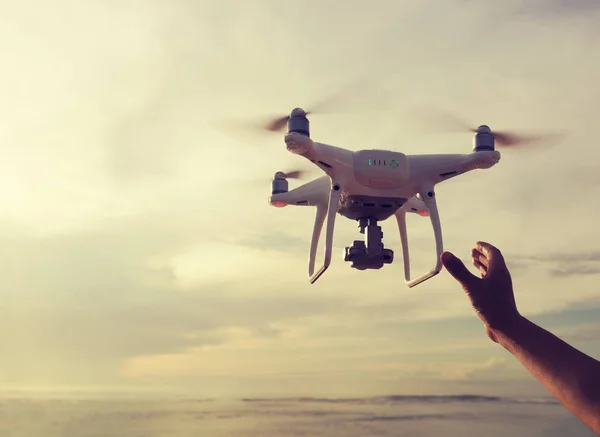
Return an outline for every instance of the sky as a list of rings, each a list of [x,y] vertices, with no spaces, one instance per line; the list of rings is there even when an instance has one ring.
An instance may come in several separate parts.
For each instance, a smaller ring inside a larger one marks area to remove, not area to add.
[[[396,252],[396,262],[378,271],[357,272],[342,260],[343,248],[361,237],[354,222],[341,218],[336,223],[334,263],[315,285],[309,285],[306,271],[314,209],[307,207],[273,208],[267,204],[273,172],[309,164],[286,151],[282,136],[235,127],[312,104],[327,95],[346,89],[338,113],[311,116],[312,139],[350,149],[385,148],[409,154],[471,152],[471,134],[446,133],[435,121],[435,111],[447,111],[476,125],[485,123],[496,129],[570,132],[563,142],[526,150],[503,149],[501,162],[491,170],[470,172],[436,187],[445,247],[469,263],[470,248],[480,239],[500,247],[511,269],[518,308],[525,315],[592,356],[600,358],[599,230],[597,223],[599,153],[594,127],[600,115],[600,58],[593,55],[600,42],[600,6],[594,1],[348,1],[281,2],[108,0],[2,2],[0,17],[0,45],[3,67],[0,71],[0,244],[0,311],[0,386],[24,389],[177,390],[209,397],[283,395],[362,395],[396,393],[545,393],[515,359],[488,338],[459,286],[445,272],[411,290],[405,287],[398,231],[393,221],[383,222],[384,244]],[[426,271],[435,260],[432,229],[426,218],[409,218],[413,270]]]

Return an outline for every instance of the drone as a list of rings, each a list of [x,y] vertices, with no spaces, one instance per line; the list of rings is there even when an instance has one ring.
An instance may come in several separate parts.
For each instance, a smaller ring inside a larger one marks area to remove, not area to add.
[[[300,108],[296,108],[288,115],[271,120],[264,128],[273,132],[283,131],[287,127],[284,139],[288,151],[304,158],[322,170],[325,174],[290,191],[288,180],[299,177],[300,171],[276,172],[272,180],[272,189],[268,204],[279,208],[291,205],[298,206],[315,206],[316,212],[309,252],[308,273],[310,283],[314,284],[331,265],[335,224],[338,215],[357,222],[360,234],[364,235],[361,240],[355,240],[351,246],[345,247],[343,260],[356,270],[379,269],[394,261],[394,252],[383,244],[383,234],[380,223],[394,216],[399,229],[404,265],[404,280],[409,289],[437,275],[442,269],[443,236],[436,198],[436,184],[477,169],[490,169],[499,163],[501,157],[495,145],[512,146],[529,140],[512,133],[492,132],[488,125],[468,129],[474,134],[471,153],[411,155],[396,151],[375,149],[352,151],[337,146],[314,141],[310,135],[310,123],[307,117],[310,113]],[[411,277],[406,218],[408,213],[429,218],[433,229],[436,251],[436,260],[432,269],[416,277]],[[326,225],[324,260],[322,266],[315,272],[316,256],[324,224]]]

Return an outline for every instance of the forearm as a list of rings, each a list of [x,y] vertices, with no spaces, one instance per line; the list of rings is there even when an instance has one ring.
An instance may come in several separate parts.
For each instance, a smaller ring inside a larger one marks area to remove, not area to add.
[[[576,416],[594,431],[600,435],[600,362],[584,354],[549,332],[523,317],[512,327],[501,332],[494,332],[497,342],[518,359],[524,367],[544,385],[548,391]]]

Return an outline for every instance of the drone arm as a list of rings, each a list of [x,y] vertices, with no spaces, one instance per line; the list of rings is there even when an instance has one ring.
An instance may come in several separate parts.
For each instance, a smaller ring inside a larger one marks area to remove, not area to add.
[[[406,208],[401,208],[396,214],[402,245],[404,262],[405,278],[407,285],[411,288],[431,278],[439,273],[442,267],[441,259],[441,255],[443,251],[443,242],[440,219],[435,198],[435,192],[433,188],[424,190],[420,193],[428,211],[434,232],[436,247],[436,262],[433,269],[416,278],[411,279],[410,270],[410,264],[406,223]]]
[[[271,205],[282,206],[290,205],[307,206],[315,206],[323,203],[327,204],[328,195],[330,184],[330,179],[327,175],[286,192],[274,194],[267,199]]]
[[[422,175],[423,179],[421,182],[425,181],[436,184],[476,169],[486,169],[492,167],[498,163],[500,159],[500,155],[498,151],[483,151],[467,154],[446,154],[424,155],[409,155],[411,170],[412,173]]]
[[[334,228],[338,205],[341,193],[341,189],[337,184],[333,184],[330,192],[329,201],[326,213],[327,217],[326,237],[325,246],[325,253],[324,262],[321,268],[315,273],[310,276],[310,283],[312,284],[326,271],[330,264],[332,255]],[[317,210],[317,217],[315,221],[315,227],[313,235],[313,242],[314,244],[316,239],[318,242],[318,237],[314,238],[317,231],[317,225],[319,218],[319,213]],[[313,249],[316,254],[316,243],[315,248],[311,247],[311,256]],[[314,258],[310,263],[314,265]]]
[[[289,152],[302,156],[316,165],[320,168],[327,174],[331,176],[334,169],[346,168],[347,169],[353,167],[354,152],[343,148],[323,143],[316,142],[307,136],[296,132],[291,132],[286,135],[285,141]]]

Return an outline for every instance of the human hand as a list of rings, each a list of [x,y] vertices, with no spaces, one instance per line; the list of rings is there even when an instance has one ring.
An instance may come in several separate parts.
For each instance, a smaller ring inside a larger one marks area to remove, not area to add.
[[[504,331],[520,319],[520,315],[517,309],[512,286],[512,280],[502,254],[497,248],[488,243],[482,242],[477,242],[476,246],[471,252],[473,265],[480,271],[480,277],[473,275],[457,257],[449,252],[444,252],[441,257],[441,261],[446,269],[462,286],[477,314],[484,323],[488,337],[497,343],[496,333]]]

